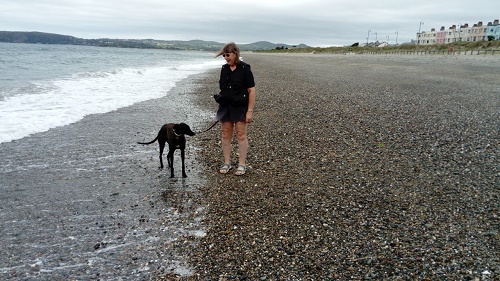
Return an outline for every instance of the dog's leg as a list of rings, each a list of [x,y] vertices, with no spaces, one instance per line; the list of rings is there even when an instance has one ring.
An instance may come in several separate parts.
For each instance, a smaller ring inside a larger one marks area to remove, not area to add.
[[[164,142],[159,141],[160,152],[159,156],[160,162],[160,169],[163,169],[164,165],[163,166],[162,155],[164,150],[165,144]]]
[[[181,149],[181,153],[182,169],[182,176],[183,178],[187,178],[186,171],[186,166],[184,164],[184,149]]]
[[[169,148],[169,151],[167,157],[168,162],[171,172],[171,176],[169,177],[173,178],[174,176],[174,168],[173,164],[174,158],[174,153],[175,149],[173,149]]]

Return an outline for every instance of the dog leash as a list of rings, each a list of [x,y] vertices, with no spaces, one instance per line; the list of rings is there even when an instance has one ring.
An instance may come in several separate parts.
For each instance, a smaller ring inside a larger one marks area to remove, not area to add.
[[[219,121],[220,120],[216,120],[209,128],[201,132],[197,133],[198,134],[206,132],[213,128]]]

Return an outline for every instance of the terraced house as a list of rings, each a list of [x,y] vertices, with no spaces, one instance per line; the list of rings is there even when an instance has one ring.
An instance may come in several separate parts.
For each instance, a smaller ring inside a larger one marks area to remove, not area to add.
[[[495,19],[494,24],[490,25],[492,26],[488,25],[486,35],[487,38],[491,38],[490,37],[494,40],[500,40],[500,27],[499,20],[496,20]]]
[[[416,42],[417,45],[421,45],[444,44],[461,41],[470,42],[494,40],[500,40],[500,29],[499,20],[497,19],[485,25],[481,21],[471,26],[467,23],[457,26],[453,25],[446,30],[443,25],[438,32],[433,27],[430,32],[424,31],[417,33]]]

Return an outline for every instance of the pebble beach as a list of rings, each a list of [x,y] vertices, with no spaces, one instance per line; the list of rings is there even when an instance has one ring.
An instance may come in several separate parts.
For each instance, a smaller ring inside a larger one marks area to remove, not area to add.
[[[219,131],[214,129],[197,140],[208,179],[201,191],[207,206],[206,223],[207,233],[188,253],[197,273],[185,280],[495,280],[500,278],[500,133],[500,106],[500,57],[461,56],[313,55],[242,54],[243,59],[251,65],[256,80],[257,98],[253,122],[249,126],[250,151],[248,157],[249,172],[243,177],[216,173],[222,159]],[[214,107],[210,95],[201,95],[198,101],[208,109]],[[206,83],[217,81],[218,71]],[[237,161],[235,149],[233,162]]]
[[[174,161],[176,176],[171,180],[168,169],[158,170],[158,145],[142,146],[135,142],[153,140],[162,124],[185,122],[197,133],[214,123],[217,106],[212,97],[218,90],[219,68],[185,79],[164,97],[139,103],[107,113],[87,116],[81,121],[0,145],[1,228],[0,233],[0,280],[13,280],[496,280],[500,279],[500,105],[500,56],[259,54],[242,53],[243,60],[251,65],[255,78],[257,96],[253,122],[248,127],[249,149],[247,175],[218,174],[222,159],[219,125],[207,132],[187,138],[186,163],[188,178],[180,178],[180,158],[177,151]],[[233,164],[238,160],[234,144]]]

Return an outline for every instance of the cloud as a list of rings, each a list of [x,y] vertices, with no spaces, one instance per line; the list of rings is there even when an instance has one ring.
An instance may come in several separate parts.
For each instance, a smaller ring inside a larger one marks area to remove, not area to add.
[[[500,7],[500,1],[493,1],[484,6],[461,0],[451,2],[430,0],[411,1],[382,0],[378,1],[324,0],[215,0],[211,1],[197,0],[174,1],[170,0],[146,0],[140,1],[94,0],[69,1],[65,0],[22,0],[3,3],[0,15],[3,30],[52,32],[84,38],[129,38],[178,39],[185,40],[198,39],[224,42],[233,41],[241,43],[249,43],[263,40],[278,43],[296,44],[303,43],[314,46],[325,45],[343,45],[366,41],[368,29],[373,40],[376,32],[379,39],[395,42],[395,33],[398,32],[399,42],[407,42],[415,38],[420,22],[424,21],[423,30],[438,29],[442,26],[448,27],[454,24],[465,23],[473,24],[482,21],[486,23],[497,18]]]

